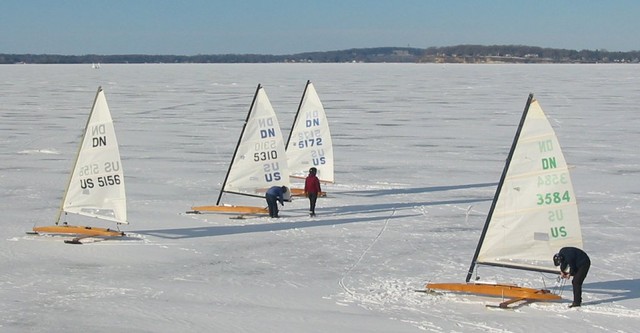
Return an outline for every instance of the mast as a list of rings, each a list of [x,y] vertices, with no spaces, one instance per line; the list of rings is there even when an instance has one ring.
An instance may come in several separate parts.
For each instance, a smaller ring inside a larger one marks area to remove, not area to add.
[[[58,225],[64,208],[64,203],[66,199],[73,175],[75,171],[80,153],[84,144],[84,140],[88,129],[89,124],[93,115],[98,98],[99,94],[103,91],[100,85],[97,90],[91,110],[90,114],[87,120],[81,140],[76,155],[68,180],[67,185],[65,189],[57,215],[55,225]]]
[[[507,159],[498,185],[489,211],[474,255],[466,277],[466,282],[469,282],[473,273],[476,263],[479,254],[487,231],[500,194],[500,191],[503,185],[515,150],[524,124],[527,116],[530,105],[533,100],[533,93],[530,93],[524,110]]]
[[[301,107],[304,101],[308,87],[311,82],[309,79],[306,84],[296,113],[294,117],[293,123],[285,146],[285,151],[288,149],[291,137],[297,121]]]
[[[233,165],[239,147],[242,141],[246,126],[253,110],[253,107],[256,101],[257,95],[261,88],[261,84],[258,84],[257,88],[248,113],[246,118],[240,135],[233,155],[227,172],[223,183],[217,200],[216,205],[219,205],[225,188],[228,177]]]

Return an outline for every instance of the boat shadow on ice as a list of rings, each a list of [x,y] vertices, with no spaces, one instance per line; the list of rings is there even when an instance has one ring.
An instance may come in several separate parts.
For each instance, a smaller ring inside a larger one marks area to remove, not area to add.
[[[379,212],[392,211],[407,208],[412,208],[426,206],[451,205],[462,204],[467,204],[480,202],[491,201],[491,198],[470,198],[466,199],[446,200],[439,201],[417,202],[393,202],[378,204],[349,205],[330,208],[325,210],[333,214],[347,215],[350,214],[373,213]],[[415,214],[415,216],[422,216],[422,214]]]
[[[367,190],[341,191],[340,194],[347,194],[355,196],[368,197],[372,197],[390,195],[411,194],[415,194],[446,191],[466,189],[486,187],[493,187],[497,186],[497,183],[488,183],[466,184],[459,185],[437,186],[426,187],[404,188],[376,189]]]
[[[395,215],[393,216],[378,216],[346,218],[335,218],[335,216],[325,219],[316,218],[304,221],[284,222],[270,222],[259,224],[215,226],[150,230],[138,230],[134,233],[169,239],[179,239],[220,236],[238,234],[266,232],[278,231],[341,224],[365,222],[369,222],[377,220],[405,218],[411,215]]]
[[[427,206],[457,204],[465,204],[491,200],[486,198],[474,198],[468,199],[424,202],[420,203],[393,203],[362,205],[353,205],[333,208],[325,210],[326,213],[314,218],[305,217],[291,217],[291,219],[303,218],[305,221],[288,221],[289,217],[276,221],[264,218],[268,223],[237,225],[213,226],[150,230],[136,230],[135,233],[169,239],[177,239],[207,237],[249,233],[267,232],[333,225],[368,222],[406,218],[419,218],[424,215],[418,213],[402,214],[393,213],[400,209]],[[354,214],[378,213],[382,212],[386,213],[373,216],[364,216],[344,217]]]
[[[583,284],[583,291],[591,294],[602,295],[604,298],[592,301],[584,302],[585,305],[593,305],[620,301],[640,298],[640,290],[638,286],[640,283],[640,279],[625,279],[621,280],[607,281],[588,283]]]

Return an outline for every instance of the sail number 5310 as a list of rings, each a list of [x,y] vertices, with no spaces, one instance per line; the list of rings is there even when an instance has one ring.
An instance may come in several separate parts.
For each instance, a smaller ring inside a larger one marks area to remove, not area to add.
[[[537,205],[546,205],[557,204],[563,202],[570,202],[571,199],[569,191],[565,191],[564,193],[556,192],[546,193],[542,194],[538,193],[537,196]]]
[[[260,161],[273,160],[277,160],[278,158],[278,154],[276,150],[270,150],[272,151],[268,151],[258,152],[254,153],[254,161],[256,162]]]

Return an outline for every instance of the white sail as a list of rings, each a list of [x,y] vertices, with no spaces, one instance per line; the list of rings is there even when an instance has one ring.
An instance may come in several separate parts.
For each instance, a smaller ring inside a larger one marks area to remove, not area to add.
[[[506,165],[503,179],[497,191],[493,210],[489,215],[484,236],[477,252],[477,263],[534,270],[558,272],[552,261],[553,254],[566,245],[582,248],[582,239],[576,199],[568,168],[555,133],[537,100],[530,96],[530,103],[521,122],[521,128],[512,148],[512,154]]]
[[[309,168],[316,167],[318,171],[317,175],[321,182],[334,182],[334,164],[332,140],[328,122],[324,108],[316,91],[312,83],[308,81],[289,137],[287,148],[287,153],[290,172],[292,177],[303,178],[307,175]]]
[[[263,196],[265,189],[274,186],[289,186],[289,172],[283,136],[274,110],[263,88],[259,85],[242,133],[223,188],[224,192],[259,196]]]
[[[103,90],[99,88],[86,126],[82,141],[62,203],[61,211],[114,221],[118,223],[127,224],[127,214],[124,175],[114,128],[111,116]]]

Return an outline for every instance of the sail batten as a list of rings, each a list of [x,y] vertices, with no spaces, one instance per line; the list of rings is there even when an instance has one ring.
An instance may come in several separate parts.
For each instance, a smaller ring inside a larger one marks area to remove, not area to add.
[[[521,209],[516,209],[507,211],[497,212],[493,214],[493,217],[496,218],[513,215],[514,214],[518,214],[522,215],[527,213],[534,212],[538,210],[537,208],[523,208]],[[566,207],[571,206],[571,204],[559,204],[555,207]]]
[[[566,177],[567,176],[561,174],[568,174],[569,172],[569,168],[567,167],[562,167],[564,168],[559,168],[552,170],[538,170],[530,172],[524,172],[520,174],[508,176],[505,180],[514,180],[524,178],[529,178],[533,176],[539,176],[557,174],[560,176]]]

